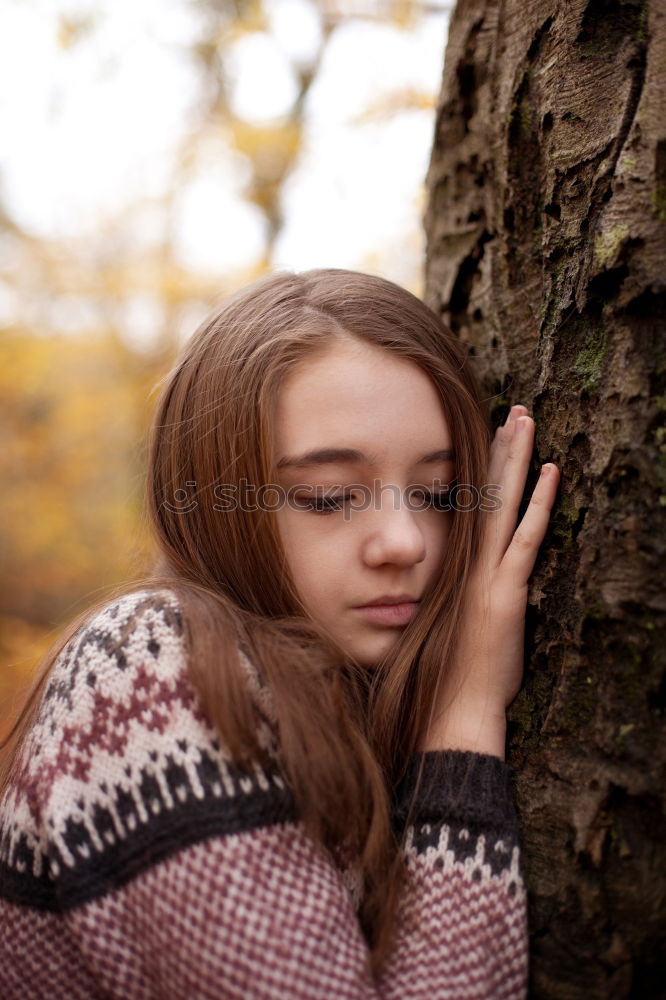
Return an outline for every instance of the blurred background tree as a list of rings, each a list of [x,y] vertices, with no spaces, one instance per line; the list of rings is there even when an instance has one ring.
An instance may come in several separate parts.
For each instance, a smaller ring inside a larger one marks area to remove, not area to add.
[[[56,637],[62,624],[111,586],[143,575],[151,556],[142,508],[147,433],[157,384],[182,344],[218,299],[270,269],[340,265],[382,274],[420,294],[423,255],[422,216],[425,177],[447,30],[448,4],[414,0],[137,0],[7,0],[0,13],[0,119],[5,148],[0,153],[0,452],[0,736],[40,657]]]

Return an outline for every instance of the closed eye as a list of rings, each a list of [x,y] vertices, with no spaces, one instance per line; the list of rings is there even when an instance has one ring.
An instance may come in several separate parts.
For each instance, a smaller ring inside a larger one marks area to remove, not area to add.
[[[437,510],[447,511],[451,510],[451,491],[456,481],[452,481],[447,487],[432,491],[417,489],[412,490],[409,495],[409,501],[411,509],[419,510],[430,507]]]
[[[320,515],[329,515],[342,510],[356,498],[354,493],[335,494],[295,497],[300,509]],[[451,510],[451,491],[456,482],[453,481],[445,487],[432,491],[416,488],[408,492],[408,500],[410,508],[416,511],[431,508],[437,510],[447,511]]]
[[[353,494],[341,494],[339,495],[332,495],[308,497],[297,497],[298,504],[303,509],[318,514],[327,515],[342,510],[345,504],[349,503],[353,498]]]

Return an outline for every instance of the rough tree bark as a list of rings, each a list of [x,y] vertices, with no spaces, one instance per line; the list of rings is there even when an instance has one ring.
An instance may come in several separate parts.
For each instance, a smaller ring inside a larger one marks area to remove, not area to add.
[[[528,405],[538,425],[534,466],[552,459],[561,468],[562,480],[553,525],[538,564],[528,604],[526,682],[510,712],[509,745],[523,830],[530,903],[532,998],[666,998],[665,933],[666,861],[664,680],[666,601],[664,586],[666,487],[666,2],[660,0],[460,0],[452,18],[428,184],[426,298],[475,354],[496,423],[516,401]]]

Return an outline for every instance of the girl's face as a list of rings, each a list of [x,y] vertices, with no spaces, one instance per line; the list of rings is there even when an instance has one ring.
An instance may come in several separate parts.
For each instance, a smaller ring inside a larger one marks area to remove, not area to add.
[[[288,496],[277,513],[278,529],[297,591],[310,617],[327,628],[344,651],[365,666],[373,667],[387,654],[418,609],[418,602],[438,577],[453,515],[436,507],[438,497],[455,476],[453,446],[440,398],[431,378],[413,362],[346,335],[295,368],[283,383],[278,398],[276,418],[277,480]]]

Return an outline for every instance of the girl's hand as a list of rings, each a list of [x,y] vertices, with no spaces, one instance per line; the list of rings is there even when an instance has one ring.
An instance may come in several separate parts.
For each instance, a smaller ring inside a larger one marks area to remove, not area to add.
[[[533,449],[535,424],[523,405],[513,406],[506,424],[498,428],[490,452],[488,483],[500,485],[500,508],[496,511],[483,513],[482,543],[478,559],[469,578],[459,636],[454,652],[453,668],[445,683],[439,709],[435,712],[423,749],[462,749],[504,756],[506,709],[518,692],[522,679],[525,618],[529,578],[535,563],[537,552],[545,534],[559,483],[559,469],[550,463],[544,466],[528,507],[517,529],[516,521]]]

